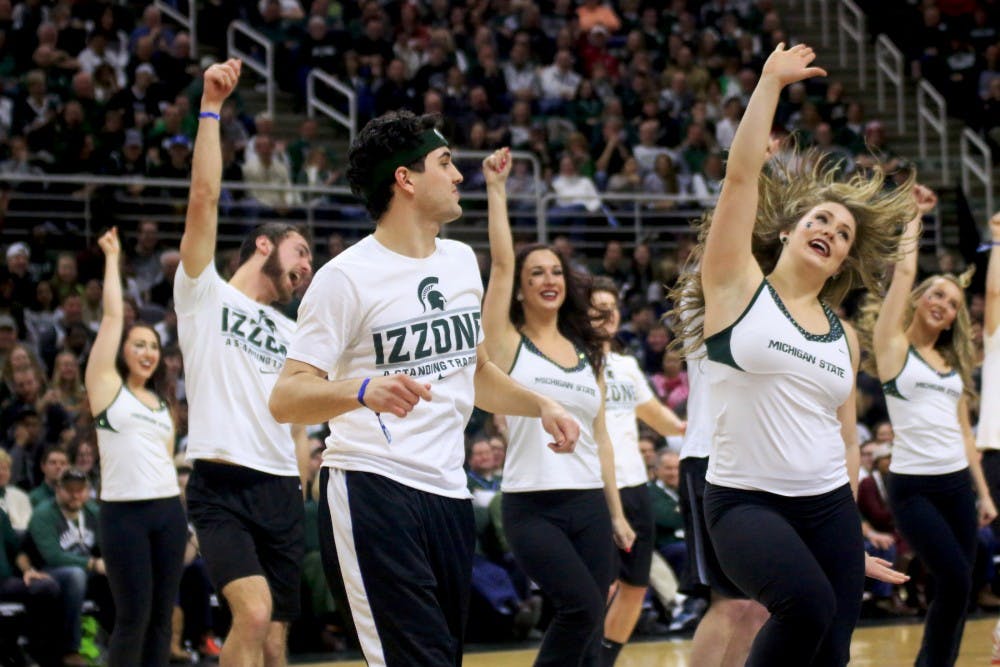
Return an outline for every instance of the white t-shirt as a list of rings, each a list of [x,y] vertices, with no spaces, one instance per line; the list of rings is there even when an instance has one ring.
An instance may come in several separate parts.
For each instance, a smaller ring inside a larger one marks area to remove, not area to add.
[[[174,425],[168,407],[163,402],[154,410],[143,403],[123,384],[113,402],[95,418],[100,457],[101,479],[100,498],[105,501],[133,501],[175,497],[180,494],[175,467],[170,454],[173,445]]]
[[[1000,449],[1000,329],[991,335],[984,332],[983,341],[985,356],[982,367],[982,389],[980,399],[981,403],[979,412],[980,416],[977,434],[977,447],[981,449]]]
[[[529,389],[554,400],[566,409],[579,424],[580,434],[572,453],[555,453],[547,445],[553,438],[544,430],[540,418],[508,416],[509,445],[505,461],[502,483],[503,492],[528,492],[554,490],[576,490],[602,488],[603,482],[597,445],[593,432],[593,421],[601,407],[601,394],[593,369],[580,351],[578,364],[573,368],[564,368],[547,357],[527,338],[522,336],[520,347],[510,373],[511,378]]]
[[[614,448],[617,487],[622,488],[643,485],[648,482],[646,467],[638,445],[638,428],[636,420],[636,407],[655,398],[642,371],[634,357],[612,352],[605,357],[604,373],[606,386],[605,407],[606,428]]]
[[[689,389],[687,404],[687,426],[680,452],[680,458],[706,458],[710,456],[713,428],[711,399],[709,395],[710,383],[707,374],[708,359],[704,343],[686,358]]]
[[[190,278],[181,262],[175,277],[174,292],[178,324],[178,335],[185,365],[185,386],[189,401],[189,432],[186,451],[188,459],[219,459],[274,475],[299,476],[290,425],[279,424],[271,415],[268,404],[271,391],[283,366],[287,349],[296,324],[270,306],[253,300],[223,280],[211,261],[198,277]]]
[[[477,345],[482,341],[481,320],[482,282],[473,250],[463,243],[438,238],[433,255],[420,259],[404,256],[390,250],[369,235],[323,266],[316,274],[300,305],[297,330],[287,356],[325,371],[331,381],[404,373],[431,386],[432,401],[420,401],[405,418],[382,414],[387,436],[374,412],[362,406],[332,419],[323,464],[334,468],[375,473],[422,491],[455,498],[470,498],[464,468],[464,431],[473,410]]]

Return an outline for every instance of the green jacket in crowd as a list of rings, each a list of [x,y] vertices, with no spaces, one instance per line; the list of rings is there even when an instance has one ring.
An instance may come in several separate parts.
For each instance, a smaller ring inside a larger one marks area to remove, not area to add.
[[[36,508],[29,523],[28,531],[45,568],[68,566],[86,567],[90,558],[99,556],[99,545],[97,507],[91,503],[86,503],[80,513],[83,518],[83,531],[76,521],[70,523],[63,514],[57,502],[46,502]]]

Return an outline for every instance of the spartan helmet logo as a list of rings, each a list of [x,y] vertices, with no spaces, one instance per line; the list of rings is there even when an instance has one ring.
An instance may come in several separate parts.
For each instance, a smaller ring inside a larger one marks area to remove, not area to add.
[[[263,309],[259,309],[257,318],[255,320],[251,320],[251,324],[256,324],[268,328],[272,334],[276,332],[276,324],[267,314]]]
[[[438,277],[427,277],[420,282],[418,289],[418,297],[423,307],[423,312],[427,312],[429,307],[432,310],[438,310],[443,311],[447,301],[440,291],[434,289],[438,282]]]

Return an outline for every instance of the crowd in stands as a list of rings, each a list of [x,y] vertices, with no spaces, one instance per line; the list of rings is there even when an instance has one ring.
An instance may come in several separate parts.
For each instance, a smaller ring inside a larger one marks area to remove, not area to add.
[[[348,82],[358,94],[361,121],[392,109],[442,113],[444,132],[459,146],[485,150],[507,145],[538,157],[559,212],[574,217],[585,211],[614,221],[616,203],[601,201],[603,193],[675,195],[678,199],[649,202],[649,211],[691,217],[712,203],[724,177],[726,152],[766,55],[789,36],[773,1],[432,0],[417,2],[263,0],[199,3],[202,47],[220,49],[224,24],[240,17],[260,29],[278,48],[278,84],[301,99],[308,71],[317,67]],[[6,557],[0,557],[0,601],[20,579],[32,592],[28,615],[63,619],[62,642],[79,653],[82,601],[89,596],[101,625],[113,623],[110,599],[102,591],[99,540],[91,515],[101,480],[94,422],[80,376],[101,315],[101,254],[55,217],[30,229],[25,240],[0,244],[0,529]],[[18,175],[84,173],[188,179],[201,81],[186,32],[167,26],[156,7],[139,3],[0,0],[0,230],[10,188],[36,192],[59,187],[18,181]],[[677,250],[657,256],[649,244],[609,241],[599,257],[575,252],[575,236],[559,235],[554,243],[575,269],[611,278],[620,286],[624,309],[620,345],[635,355],[659,398],[682,416],[688,392],[685,362],[672,348],[664,293],[683,266],[694,240],[684,235],[672,240]],[[317,139],[318,122],[304,118],[297,137],[277,137],[273,118],[245,107],[237,94],[221,110],[225,180],[246,182],[250,189],[224,191],[221,205],[249,216],[290,214],[301,201],[294,192],[254,189],[253,185],[343,184],[339,156]],[[915,73],[934,81],[995,143],[1000,144],[1000,43],[996,3],[923,2],[922,28],[910,30],[906,49]],[[503,422],[478,413],[470,425],[468,468],[481,540],[470,633],[528,637],[539,621],[541,603],[513,565],[499,522],[499,484],[505,449]],[[888,142],[886,128],[835,80],[816,79],[790,86],[778,109],[775,132],[815,148],[847,173],[881,164],[891,172],[908,168]],[[178,409],[177,452],[185,450],[186,394],[171,294],[180,255],[155,218],[163,209],[145,205],[149,218],[124,231],[125,326],[138,319],[154,323],[163,343],[164,382]],[[915,575],[919,567],[892,527],[880,479],[892,437],[878,381],[863,375],[859,377],[859,424],[868,473],[860,497],[868,542]],[[323,581],[315,529],[317,489],[310,485],[305,619],[293,629],[292,649],[325,650],[344,647],[334,627],[344,625]],[[680,445],[647,433],[642,439],[661,533],[656,545],[670,566],[683,569],[676,519],[676,469],[667,453]],[[186,641],[209,656],[223,611],[210,606],[211,587],[193,546],[180,592],[175,649]],[[95,195],[96,211],[111,221],[118,202],[146,194],[187,197],[182,186],[156,192],[139,181]],[[885,613],[919,610],[923,594],[918,576],[908,591],[871,591]],[[82,517],[78,544],[53,544],[50,531],[69,514]],[[979,600],[989,605],[993,541],[983,532]],[[523,162],[516,162],[509,191],[532,194],[539,187]],[[345,235],[318,240],[316,268],[345,248]],[[650,617],[668,624],[681,603],[660,597]],[[982,295],[972,295],[969,305],[981,342]],[[220,275],[231,275],[234,253],[222,253]],[[512,202],[513,219],[534,219]],[[321,451],[323,430],[313,432],[314,453]],[[943,265],[960,261],[946,252],[936,259]],[[475,173],[466,173],[465,188],[476,188]],[[180,459],[179,479],[191,471]]]

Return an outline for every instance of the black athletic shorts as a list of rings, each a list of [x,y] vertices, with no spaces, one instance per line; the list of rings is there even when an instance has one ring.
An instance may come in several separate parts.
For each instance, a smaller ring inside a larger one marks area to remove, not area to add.
[[[619,567],[618,578],[625,583],[639,587],[648,586],[655,535],[655,524],[649,492],[645,485],[623,488],[619,490],[625,516],[636,535],[635,540],[629,553],[617,548]]]
[[[196,460],[187,487],[188,516],[195,528],[201,551],[217,593],[232,581],[249,576],[265,576],[272,598],[272,620],[287,622],[299,616],[302,561],[304,557],[304,505],[299,477],[278,476],[241,466]]]
[[[684,520],[685,543],[687,551],[687,563],[681,578],[679,589],[683,594],[707,597],[710,590],[730,598],[739,588],[725,575],[719,562],[709,534],[704,512],[704,499],[708,458],[687,457],[680,460],[679,506]]]

